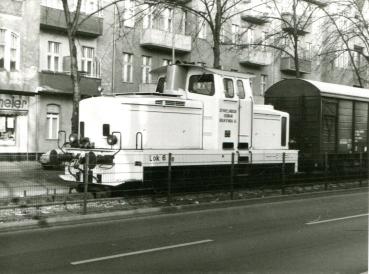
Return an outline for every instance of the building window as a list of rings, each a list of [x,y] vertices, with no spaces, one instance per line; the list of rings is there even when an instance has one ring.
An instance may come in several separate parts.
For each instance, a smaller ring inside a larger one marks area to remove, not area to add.
[[[60,71],[60,43],[55,42],[51,41],[48,41],[47,63],[47,68],[49,71],[53,71],[56,72]]]
[[[239,25],[235,24],[232,24],[232,43],[234,44],[238,44],[240,39],[239,38]]]
[[[133,54],[127,53],[123,53],[123,67],[122,74],[123,82],[133,83]]]
[[[202,39],[206,39],[207,31],[206,25],[206,21],[204,19],[200,18],[198,18],[198,37]]]
[[[168,15],[167,20],[167,29],[169,32],[173,32],[173,27],[174,13],[173,9],[167,9],[167,17]]]
[[[150,74],[152,63],[152,57],[148,56],[142,56],[142,83],[151,83],[151,74]]]
[[[172,64],[172,60],[170,59],[163,59],[162,66],[167,66]]]
[[[143,27],[144,29],[151,28],[153,27],[154,19],[153,21],[154,14],[153,16],[154,8],[152,5],[144,5],[143,9],[144,11],[143,23]]]
[[[47,105],[46,127],[47,129],[47,139],[58,139],[59,123],[60,112],[60,108],[58,105],[50,104],[51,105]]]
[[[125,27],[129,27],[133,28],[134,27],[135,19],[134,21],[135,17],[134,11],[135,13],[135,4],[134,0],[125,0],[124,2],[123,19],[123,23]]]
[[[260,83],[260,95],[263,96],[266,90],[267,84],[267,75],[263,75],[262,73]]]
[[[6,30],[4,29],[0,29],[0,67],[1,69],[5,69],[5,56],[6,40],[5,36],[6,34]]]
[[[82,51],[81,66],[81,70],[85,72],[87,76],[94,76],[94,49],[95,48],[82,46]]]
[[[18,70],[19,68],[20,42],[19,35],[6,29],[0,29],[0,69],[4,69],[12,71]]]
[[[12,115],[1,115],[0,113],[0,145],[15,145],[16,143],[15,130],[16,116]]]
[[[342,68],[347,68],[349,63],[349,52],[345,51],[343,52],[337,53],[336,59],[334,60],[335,64],[335,67]]]
[[[183,10],[180,24],[181,34],[185,35],[186,33],[186,29],[187,17],[187,13],[188,12],[184,11]]]
[[[363,55],[364,48],[360,46],[354,45],[354,59],[355,65],[359,68],[361,67],[363,63],[361,59],[362,59],[362,55]]]

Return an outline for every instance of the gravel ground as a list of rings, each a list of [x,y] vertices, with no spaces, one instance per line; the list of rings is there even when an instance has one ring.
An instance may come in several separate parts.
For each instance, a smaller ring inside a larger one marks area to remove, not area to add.
[[[0,224],[15,221],[21,222],[25,220],[36,219],[43,220],[49,217],[81,215],[83,212],[83,194],[78,193],[74,193],[70,195],[56,195],[22,198],[15,198],[5,201],[3,199],[0,209]],[[213,192],[211,193],[201,193],[185,194],[172,196],[169,204],[167,198],[163,196],[153,197],[152,196],[117,198],[94,199],[91,194],[88,195],[87,212],[92,213],[119,211],[156,207],[164,207],[170,205],[177,206],[183,205],[213,203],[231,200],[231,192]],[[247,190],[239,190],[233,192],[233,200],[240,200],[261,197],[277,196],[282,194],[282,189],[251,189]],[[311,192],[323,191],[326,187],[322,184],[305,186],[296,186],[286,187],[283,194],[288,195]],[[359,187],[359,182],[351,182],[349,183],[333,183],[328,185],[328,190],[342,189]]]

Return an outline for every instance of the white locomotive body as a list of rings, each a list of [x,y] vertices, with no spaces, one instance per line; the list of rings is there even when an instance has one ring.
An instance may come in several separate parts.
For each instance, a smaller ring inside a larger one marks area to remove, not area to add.
[[[67,164],[65,174],[61,176],[64,180],[82,182],[82,161],[76,163],[76,158],[82,159],[86,153],[91,153],[99,159],[105,155],[107,160],[98,161],[91,170],[90,183],[107,186],[118,186],[133,182],[143,182],[149,178],[155,169],[165,169],[170,165],[177,168],[183,167],[191,171],[190,167],[209,167],[230,166],[232,162],[232,153],[234,153],[234,164],[246,165],[250,169],[273,165],[286,165],[296,172],[298,163],[298,151],[288,149],[289,127],[289,113],[274,110],[272,106],[255,105],[249,81],[250,75],[190,65],[172,65],[153,72],[160,74],[156,94],[118,94],[85,99],[80,102],[80,114],[79,145],[63,149],[73,160]]]

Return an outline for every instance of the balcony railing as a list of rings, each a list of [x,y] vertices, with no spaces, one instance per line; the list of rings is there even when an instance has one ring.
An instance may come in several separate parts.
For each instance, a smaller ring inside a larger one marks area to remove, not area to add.
[[[296,68],[294,60],[292,57],[282,57],[281,60],[280,66],[280,70],[289,73],[296,72]],[[312,61],[310,60],[299,59],[299,72],[302,73],[311,73]]]
[[[162,30],[154,29],[144,29],[140,41],[140,45],[150,48],[167,49],[167,50],[172,49],[173,39],[173,35],[171,32],[167,32]],[[190,52],[192,48],[191,41],[191,36],[184,35],[180,34],[175,34],[174,41],[174,47],[176,51],[185,52]]]
[[[46,29],[51,30],[62,31],[66,32],[67,27],[66,26],[65,18],[63,10],[51,8],[49,7],[41,6],[41,12],[40,25],[41,29]],[[91,37],[97,37],[103,34],[103,19],[97,16],[91,16],[82,23],[79,27],[77,33],[79,35]],[[80,21],[87,17],[81,14],[80,17]],[[71,16],[74,16],[73,12]]]
[[[255,49],[250,48],[252,49],[246,49],[242,51],[240,56],[239,59],[239,63],[244,65],[257,66],[265,66],[270,65],[273,61],[273,59],[272,52],[258,48],[253,48]]]
[[[47,71],[40,71],[39,74],[39,84],[41,88],[41,93],[60,94],[73,94],[73,87],[71,78],[70,74],[66,73],[55,72]],[[96,96],[100,94],[98,89],[101,84],[101,79],[97,78],[84,77],[82,74],[79,80],[81,95],[88,96]]]

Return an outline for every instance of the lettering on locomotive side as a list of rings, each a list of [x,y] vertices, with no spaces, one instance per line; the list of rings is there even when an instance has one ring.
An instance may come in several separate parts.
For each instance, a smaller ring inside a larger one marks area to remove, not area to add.
[[[168,160],[168,155],[166,154],[157,154],[153,155],[149,155],[149,161],[152,162],[167,162]],[[174,155],[173,157],[172,155],[171,161],[173,162],[175,159]]]
[[[237,114],[237,110],[235,109],[228,109],[220,108],[219,111],[221,113],[220,115],[219,122],[224,123],[237,123],[236,114]]]

